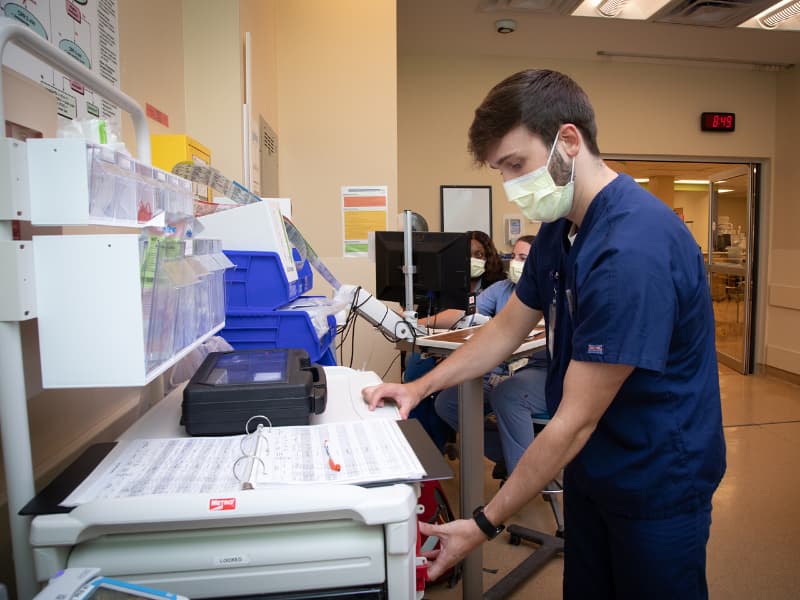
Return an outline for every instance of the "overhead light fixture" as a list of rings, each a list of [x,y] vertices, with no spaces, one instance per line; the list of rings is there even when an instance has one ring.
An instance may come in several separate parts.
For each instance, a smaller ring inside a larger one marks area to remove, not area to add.
[[[570,0],[578,3],[577,7],[570,11],[569,15],[597,18],[614,18],[630,20],[646,20],[671,0]],[[568,0],[548,0],[552,2],[566,3]]]
[[[636,178],[633,180],[637,183],[641,184],[645,183],[649,183],[649,178]]]
[[[618,16],[625,6],[628,0],[601,0],[596,7],[597,12],[606,17],[614,17]]]
[[[723,189],[717,189],[717,193],[721,194],[724,193],[729,193],[734,191],[734,189],[721,188]]]
[[[757,18],[758,23],[765,29],[774,29],[784,22],[796,16],[800,15],[800,0],[794,0],[778,6],[765,13]]]
[[[681,179],[679,180],[675,180],[674,183],[676,184],[699,185],[707,185],[710,183],[709,180],[682,179]]]

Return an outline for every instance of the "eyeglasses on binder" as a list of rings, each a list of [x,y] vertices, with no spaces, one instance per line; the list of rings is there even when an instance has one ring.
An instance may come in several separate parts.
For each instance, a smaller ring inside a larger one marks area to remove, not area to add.
[[[248,419],[245,425],[245,432],[240,441],[240,449],[242,454],[233,464],[233,475],[242,485],[242,489],[253,489],[250,478],[256,463],[260,463],[262,473],[266,471],[266,466],[261,457],[269,456],[269,436],[272,428],[272,424],[269,418],[263,415],[254,415]]]

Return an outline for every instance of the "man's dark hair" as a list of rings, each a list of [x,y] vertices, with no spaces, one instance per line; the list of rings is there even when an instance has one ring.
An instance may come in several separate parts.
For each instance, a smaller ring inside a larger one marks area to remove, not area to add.
[[[475,112],[475,117],[469,131],[469,150],[477,163],[482,164],[486,162],[490,147],[515,127],[523,123],[531,133],[539,135],[549,149],[552,144],[559,127],[566,123],[572,123],[579,129],[590,152],[596,156],[600,154],[597,142],[597,130],[594,112],[587,95],[577,83],[567,76],[556,71],[540,69],[529,69],[510,76],[493,87]]]

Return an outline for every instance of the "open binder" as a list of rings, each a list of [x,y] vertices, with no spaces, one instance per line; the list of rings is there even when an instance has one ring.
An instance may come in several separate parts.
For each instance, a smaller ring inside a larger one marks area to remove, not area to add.
[[[202,493],[221,494],[279,484],[374,484],[425,479],[427,473],[397,422],[390,419],[372,419],[302,426],[274,427],[255,427],[241,436],[136,439],[119,443],[94,470],[60,505],[68,508],[96,500],[160,494]]]

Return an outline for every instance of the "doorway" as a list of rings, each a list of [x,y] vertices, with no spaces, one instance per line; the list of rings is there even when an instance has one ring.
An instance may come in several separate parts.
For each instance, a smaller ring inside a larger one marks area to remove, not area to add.
[[[720,361],[744,374],[751,374],[753,366],[753,284],[756,266],[755,213],[760,165],[746,164],[731,170],[712,173],[710,181],[710,222],[709,235],[713,251],[709,253],[706,267],[711,287],[715,316],[718,357]]]
[[[718,361],[744,374],[752,374],[755,304],[755,278],[757,261],[755,232],[759,230],[756,222],[760,168],[760,164],[751,162],[699,162],[627,159],[605,159],[610,168],[631,176],[674,210],[682,219],[693,235],[704,256],[714,311]]]

